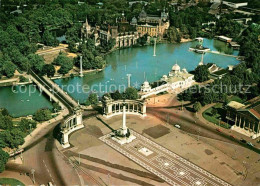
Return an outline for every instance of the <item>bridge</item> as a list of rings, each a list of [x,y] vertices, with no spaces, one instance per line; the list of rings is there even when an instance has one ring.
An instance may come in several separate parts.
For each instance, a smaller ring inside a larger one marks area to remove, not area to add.
[[[40,91],[44,91],[50,98],[50,99],[59,104],[64,112],[63,113],[63,117],[64,119],[61,125],[61,130],[62,136],[61,143],[64,148],[66,148],[70,146],[68,138],[69,134],[84,127],[82,120],[82,111],[79,104],[74,100],[56,84],[47,77],[45,76],[41,77],[31,70],[30,69],[31,79],[36,85],[37,85],[40,90]]]

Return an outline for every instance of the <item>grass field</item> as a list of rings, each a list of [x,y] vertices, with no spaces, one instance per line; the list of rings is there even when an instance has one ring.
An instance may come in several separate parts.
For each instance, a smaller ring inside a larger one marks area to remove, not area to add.
[[[21,186],[25,186],[25,184],[24,184],[18,180],[11,178],[0,178],[0,185],[5,185],[18,186],[18,185]]]
[[[217,103],[214,107],[215,108],[217,109],[218,113],[215,115],[213,115],[211,111],[212,111],[213,107],[209,108],[202,113],[203,117],[208,121],[215,124],[220,126],[224,128],[230,128],[230,126],[224,122],[222,121],[225,117],[225,114],[223,108],[222,109],[223,104],[221,103]]]

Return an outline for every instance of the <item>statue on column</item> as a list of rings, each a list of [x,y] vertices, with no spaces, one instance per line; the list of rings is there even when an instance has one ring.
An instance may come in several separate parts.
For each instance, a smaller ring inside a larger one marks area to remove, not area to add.
[[[123,103],[123,120],[122,127],[119,129],[113,132],[112,137],[112,139],[122,145],[126,143],[130,143],[131,142],[135,139],[137,138],[131,134],[129,129],[127,128],[126,123],[126,105],[127,104]]]

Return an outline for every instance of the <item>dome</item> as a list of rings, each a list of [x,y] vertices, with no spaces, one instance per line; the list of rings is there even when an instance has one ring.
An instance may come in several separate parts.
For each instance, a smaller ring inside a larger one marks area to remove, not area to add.
[[[188,73],[186,69],[187,68],[184,68],[182,69],[183,73]]]
[[[143,84],[143,86],[147,87],[148,85],[149,87],[149,82],[147,81],[146,80]]]
[[[177,64],[175,64],[172,68],[173,71],[179,71],[180,70],[180,66]]]

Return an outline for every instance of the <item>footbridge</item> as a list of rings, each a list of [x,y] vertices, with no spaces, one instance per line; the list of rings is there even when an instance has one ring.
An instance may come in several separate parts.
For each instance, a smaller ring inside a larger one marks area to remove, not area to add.
[[[79,104],[73,99],[63,90],[56,84],[47,77],[45,76],[41,77],[31,70],[30,69],[31,79],[39,88],[41,92],[42,91],[46,93],[50,98],[52,100],[58,103],[61,107],[64,112],[63,113],[63,118],[64,118],[61,125],[61,132],[62,134],[61,143],[64,148],[66,148],[70,146],[68,138],[70,133],[74,132],[75,131],[84,127],[82,120],[82,111]]]

